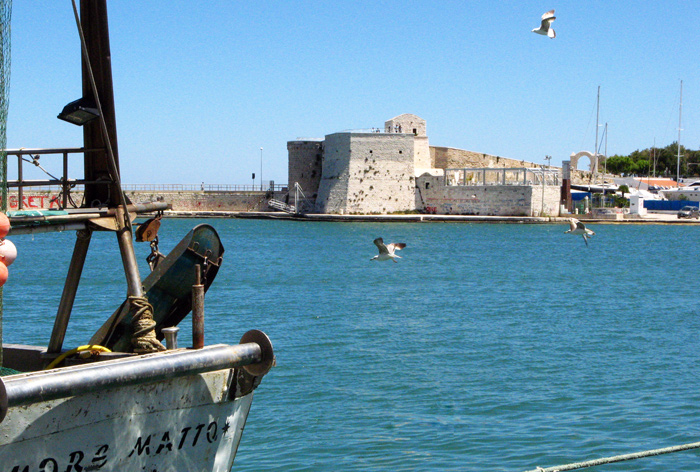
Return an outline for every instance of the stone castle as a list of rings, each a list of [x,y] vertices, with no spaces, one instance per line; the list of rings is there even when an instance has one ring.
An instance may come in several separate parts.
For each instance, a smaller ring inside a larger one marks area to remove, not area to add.
[[[341,214],[384,214],[416,211],[432,211],[448,214],[517,215],[558,214],[560,194],[559,170],[544,172],[539,164],[446,147],[429,146],[425,120],[413,114],[402,114],[385,122],[383,129],[352,130],[330,134],[321,139],[301,139],[288,142],[288,182],[290,191],[296,182],[301,186],[305,195],[315,202],[315,211],[320,213]],[[467,168],[477,174],[474,181],[467,181]],[[450,177],[458,170],[464,178]]]

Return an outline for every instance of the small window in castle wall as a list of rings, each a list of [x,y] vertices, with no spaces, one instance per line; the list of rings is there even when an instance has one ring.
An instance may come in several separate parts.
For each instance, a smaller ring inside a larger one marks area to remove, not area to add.
[[[417,136],[417,130],[415,127],[413,130],[413,134]]]
[[[402,150],[399,150],[399,154],[402,154]]]
[[[430,188],[430,183],[428,182],[425,183],[425,188],[428,189]]]

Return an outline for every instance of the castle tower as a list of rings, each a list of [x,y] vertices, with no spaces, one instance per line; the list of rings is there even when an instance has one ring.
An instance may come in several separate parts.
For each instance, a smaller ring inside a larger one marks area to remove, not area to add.
[[[409,134],[414,137],[414,165],[416,176],[420,175],[425,171],[433,167],[430,155],[429,142],[426,131],[426,121],[423,119],[413,114],[402,114],[385,122],[385,133],[398,133]]]
[[[341,132],[325,136],[324,148],[323,171],[316,202],[317,211],[324,213],[356,214],[379,213],[384,214],[415,209],[414,144],[414,136],[410,134],[393,133]]]
[[[299,183],[305,195],[309,198],[313,200],[316,196],[321,178],[322,171],[323,151],[323,139],[304,139],[302,140],[290,141],[287,143],[288,153],[288,183],[291,195],[293,193],[294,184]]]

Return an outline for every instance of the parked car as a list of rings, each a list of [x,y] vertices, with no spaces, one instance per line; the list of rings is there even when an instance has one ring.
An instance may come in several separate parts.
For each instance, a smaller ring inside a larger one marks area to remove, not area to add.
[[[677,218],[693,218],[700,219],[700,211],[698,207],[690,206],[685,206],[679,210],[677,214]]]

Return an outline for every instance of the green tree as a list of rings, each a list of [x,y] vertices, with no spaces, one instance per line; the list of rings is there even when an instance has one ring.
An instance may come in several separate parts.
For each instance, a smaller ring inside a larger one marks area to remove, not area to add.
[[[631,173],[634,166],[634,161],[628,156],[615,155],[608,158],[606,164],[606,170],[611,173],[618,174],[627,174]]]
[[[657,175],[675,177],[678,163],[678,143],[674,142],[664,147],[658,148],[637,149],[628,155],[614,155],[607,158],[604,165],[607,172],[628,175],[635,174],[640,176]],[[691,150],[680,145],[680,172],[682,176],[700,176],[700,150]]]
[[[649,167],[650,163],[648,160],[644,159],[639,159],[641,160],[637,160],[634,164],[634,168],[633,172],[638,175],[643,175],[645,176],[649,174]]]

